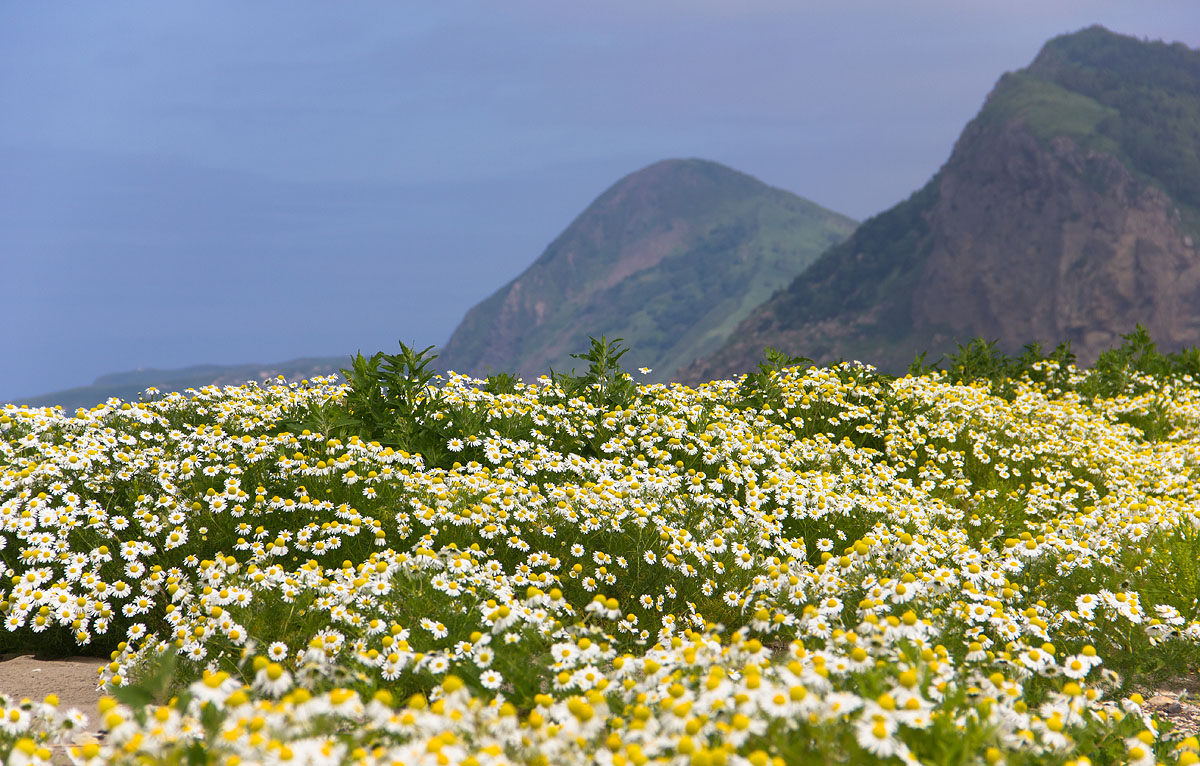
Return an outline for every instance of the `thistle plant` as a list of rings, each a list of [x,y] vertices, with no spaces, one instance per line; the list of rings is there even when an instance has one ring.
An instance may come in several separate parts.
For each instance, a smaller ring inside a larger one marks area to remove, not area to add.
[[[348,385],[343,397],[308,400],[294,416],[285,420],[282,426],[295,433],[319,433],[338,438],[357,437],[407,451],[425,454],[436,462],[444,452],[446,414],[436,382],[437,374],[431,365],[436,356],[430,353],[434,346],[419,350],[400,342],[400,352],[396,354],[378,352],[367,358],[359,351],[352,359],[351,368],[340,370]]]
[[[441,413],[440,394],[434,383],[437,374],[431,365],[436,356],[429,353],[434,346],[418,351],[400,341],[400,352],[396,354],[377,353],[367,359],[359,352],[353,360],[353,370],[343,370],[351,386],[344,403],[348,414],[354,419],[357,433],[373,437],[381,443],[399,447],[412,447],[421,445],[440,432],[434,423]]]
[[[551,372],[550,377],[568,398],[581,395],[596,406],[608,410],[625,407],[632,403],[637,394],[637,386],[630,375],[621,369],[620,360],[629,350],[621,347],[622,338],[616,338],[610,341],[603,335],[598,339],[589,336],[590,347],[588,351],[569,356],[589,363],[587,371],[580,375],[574,369],[568,374]]]

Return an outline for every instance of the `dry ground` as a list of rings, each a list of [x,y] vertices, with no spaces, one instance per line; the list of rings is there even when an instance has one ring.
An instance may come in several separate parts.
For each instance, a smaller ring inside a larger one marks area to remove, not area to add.
[[[64,711],[76,707],[88,717],[88,727],[76,740],[77,745],[99,737],[97,729],[97,704],[102,694],[97,688],[98,670],[104,662],[100,659],[89,657],[75,657],[53,660],[38,660],[32,655],[0,655],[0,693],[18,701],[24,698],[42,702],[49,693],[59,697],[59,709]],[[53,747],[53,764],[69,764],[65,744]]]

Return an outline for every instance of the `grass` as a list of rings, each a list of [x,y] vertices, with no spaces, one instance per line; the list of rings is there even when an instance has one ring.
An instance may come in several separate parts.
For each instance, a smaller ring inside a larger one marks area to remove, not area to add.
[[[1104,120],[1118,115],[1117,110],[1078,92],[1072,91],[1046,79],[1018,71],[1008,75],[987,106],[985,111],[992,120],[1006,120],[1015,115],[1021,116],[1040,141],[1045,142],[1056,136],[1068,136],[1083,144],[1114,153],[1117,145],[1102,135],[1098,128]]]
[[[1003,360],[984,347],[965,347],[948,365],[893,379],[857,362],[810,368],[776,353],[749,378],[689,387],[635,384],[619,367],[622,348],[602,339],[580,357],[588,371],[534,382],[430,378],[425,351],[358,359],[346,385],[325,378],[289,385],[208,388],[74,412],[6,406],[0,420],[0,642],[18,652],[50,647],[111,658],[99,715],[108,738],[75,754],[80,763],[607,763],[738,764],[915,762],[945,764],[1196,763],[1198,745],[1142,718],[1134,685],[1200,663],[1200,514],[1196,486],[1200,386],[1133,335],[1137,353],[1111,354],[1099,371],[1077,371],[1065,356]],[[0,701],[0,759],[32,764],[81,723],[48,703]]]

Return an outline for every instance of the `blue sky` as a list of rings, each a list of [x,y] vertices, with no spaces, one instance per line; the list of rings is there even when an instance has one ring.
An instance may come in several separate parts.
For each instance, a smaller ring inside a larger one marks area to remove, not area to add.
[[[442,344],[468,309],[520,273],[587,204],[620,177],[668,156],[710,158],[860,220],[887,208],[923,184],[948,157],[955,138],[1002,73],[1028,65],[1046,39],[1098,22],[1123,34],[1200,45],[1200,15],[1193,0],[1134,2],[1083,0],[773,2],[762,0],[428,2],[25,2],[0,0],[0,278],[5,352],[0,367],[0,401],[88,383],[99,374],[143,367],[252,362],[395,348],[396,341]]]

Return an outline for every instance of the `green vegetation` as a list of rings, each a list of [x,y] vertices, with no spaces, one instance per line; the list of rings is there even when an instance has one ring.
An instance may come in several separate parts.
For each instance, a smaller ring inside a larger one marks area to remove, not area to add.
[[[644,381],[666,381],[681,367],[717,348],[752,310],[784,285],[829,246],[841,241],[853,230],[855,222],[715,163],[695,159],[662,162],[627,177],[599,197],[519,278],[471,310],[440,354],[441,369],[483,372],[497,355],[530,380],[550,368],[570,366],[569,351],[585,346],[590,335],[621,337],[630,341],[628,367],[649,369]]]
[[[918,375],[943,372],[948,382],[954,385],[986,384],[991,395],[1012,401],[1021,382],[1043,385],[1054,397],[1074,394],[1089,400],[1099,397],[1139,396],[1165,383],[1187,386],[1200,379],[1200,348],[1193,347],[1165,355],[1158,351],[1147,330],[1139,324],[1133,332],[1122,336],[1122,344],[1102,353],[1086,377],[1072,377],[1070,371],[1076,361],[1069,342],[1061,343],[1047,356],[1039,344],[1028,344],[1020,357],[1005,356],[997,347],[996,342],[978,338],[964,344],[935,364],[925,364],[926,352],[919,353],[909,368],[909,373]]]
[[[602,335],[600,339],[589,338],[590,346],[587,353],[571,354],[572,358],[589,362],[588,370],[583,375],[577,375],[574,369],[566,374],[551,372],[551,380],[562,392],[565,401],[579,396],[585,398],[591,404],[606,411],[626,408],[633,404],[638,394],[637,388],[629,374],[621,369],[620,360],[629,350],[621,347],[622,338],[609,341]]]
[[[575,357],[589,366],[529,387],[514,376],[435,378],[429,349],[356,356],[347,383],[207,389],[136,404],[114,400],[78,415],[9,406],[0,413],[0,628],[6,647],[111,656],[100,711],[108,737],[75,753],[83,763],[594,763],[853,763],[1036,764],[1197,763],[1200,744],[1144,722],[1135,688],[1200,664],[1200,494],[1199,352],[1162,356],[1140,327],[1093,370],[1076,370],[1067,347],[1008,358],[982,339],[900,378],[854,362],[819,366],[769,350],[757,373],[698,387],[636,386],[621,368],[621,341],[600,337]],[[51,704],[0,698],[0,759],[25,765],[49,757],[42,746],[74,724]]]
[[[1118,111],[1093,99],[1026,71],[1004,75],[979,118],[986,124],[998,126],[1015,117],[1022,119],[1044,145],[1057,136],[1067,136],[1085,147],[1094,148],[1112,154],[1117,154],[1118,144],[1100,130],[1107,120],[1120,117]]]
[[[1111,113],[1097,125],[1098,132],[1118,145],[1123,159],[1159,184],[1177,201],[1195,210],[1200,207],[1200,106],[1200,52],[1181,44],[1145,42],[1094,27],[1051,40],[1029,70],[1107,107]]]
[[[1200,53],[1183,45],[1145,42],[1094,27],[1049,41],[1030,68],[1003,76],[979,118],[985,124],[997,125],[1020,116],[1043,143],[1058,135],[1071,137],[1084,148],[1116,156],[1139,180],[1159,186],[1180,206],[1185,226],[1193,235],[1200,235],[1200,124]]]
[[[796,327],[805,323],[843,314],[865,316],[882,308],[884,315],[875,318],[897,336],[911,329],[912,323],[907,307],[897,302],[896,298],[911,293],[912,280],[917,276],[931,245],[931,233],[925,214],[938,202],[940,174],[903,202],[863,223],[847,240],[829,249],[769,304],[775,309],[774,320],[780,327]]]

